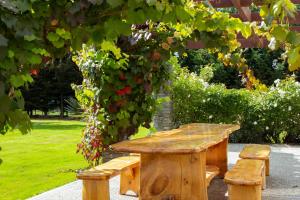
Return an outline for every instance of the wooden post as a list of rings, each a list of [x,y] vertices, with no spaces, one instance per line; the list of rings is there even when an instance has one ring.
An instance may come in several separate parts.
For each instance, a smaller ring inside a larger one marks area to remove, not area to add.
[[[109,180],[105,180],[83,180],[82,199],[85,200],[110,200],[109,189]]]
[[[139,195],[140,181],[140,167],[135,167],[137,168],[132,168],[125,170],[124,169],[121,173],[120,180],[120,194],[123,195],[124,195],[130,190],[136,193],[137,197]]]
[[[227,149],[228,143],[228,138],[226,138],[220,143],[209,148],[208,148],[206,156],[206,159],[207,165],[212,165],[217,166],[220,170],[220,172],[219,177],[224,178],[226,171],[227,173],[228,167]]]
[[[261,186],[262,185],[249,185],[251,186],[245,185],[246,186],[238,185],[228,185],[228,192],[229,200],[261,200],[262,193]]]
[[[199,152],[201,153],[183,154],[141,154],[141,177],[140,200],[207,200],[206,175],[205,176],[206,158],[206,151]]]

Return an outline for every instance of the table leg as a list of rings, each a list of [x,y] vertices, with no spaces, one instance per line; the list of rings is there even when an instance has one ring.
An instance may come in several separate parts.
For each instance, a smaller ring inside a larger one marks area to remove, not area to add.
[[[228,167],[227,149],[228,143],[228,138],[226,138],[220,143],[209,148],[208,147],[206,158],[207,165],[214,165],[218,167],[219,167],[220,171],[219,177],[224,178],[226,171],[227,173]]]
[[[185,154],[141,154],[141,170],[140,200],[207,200],[207,193],[205,173],[206,159],[206,151],[199,152],[201,153]]]

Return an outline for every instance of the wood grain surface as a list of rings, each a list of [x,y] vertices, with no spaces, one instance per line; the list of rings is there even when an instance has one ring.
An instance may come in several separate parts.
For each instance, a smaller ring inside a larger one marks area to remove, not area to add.
[[[221,142],[228,137],[228,135],[234,131],[239,129],[241,127],[238,125],[222,124],[190,124],[182,127],[178,129],[174,129],[170,131],[158,132],[155,134],[144,138],[124,141],[116,144],[112,145],[112,149],[116,151],[126,152],[141,153],[193,153],[200,152],[208,148]]]
[[[141,171],[140,200],[207,200],[206,174],[205,155],[205,151],[197,153],[189,154],[141,154]]]
[[[263,178],[262,176],[264,172],[264,161],[260,160],[242,159],[237,161],[237,162],[231,170],[226,173],[224,181],[228,184],[235,185],[262,185]]]

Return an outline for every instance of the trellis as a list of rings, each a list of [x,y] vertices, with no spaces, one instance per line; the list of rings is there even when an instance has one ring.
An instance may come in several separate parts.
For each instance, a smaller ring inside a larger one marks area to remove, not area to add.
[[[254,5],[258,7],[258,8],[263,5],[262,0],[195,0],[198,1],[205,1],[212,6],[217,9],[228,9],[232,8],[238,12],[234,13],[230,13],[232,17],[240,18],[242,21],[255,22],[259,22],[263,21],[259,13],[260,12],[253,12],[250,7]],[[242,47],[247,48],[263,48],[267,47],[269,43],[266,38],[262,38],[255,35],[253,35],[247,39],[241,36],[243,35],[238,35],[238,41],[240,42]],[[286,19],[289,23],[291,25],[290,29],[294,31],[300,32],[300,11],[296,11],[295,18],[288,18]],[[205,48],[204,44],[199,41],[195,42],[191,40],[188,44],[188,48],[194,49]],[[300,0],[290,0],[295,4],[300,6]]]

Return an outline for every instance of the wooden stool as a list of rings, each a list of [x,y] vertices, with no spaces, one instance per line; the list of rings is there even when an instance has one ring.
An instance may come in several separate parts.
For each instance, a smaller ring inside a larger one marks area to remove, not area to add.
[[[140,176],[140,169],[139,165],[140,161],[140,156],[126,156],[122,157],[116,158],[96,167],[84,171],[77,174],[77,178],[83,180],[83,185],[82,196],[83,200],[110,200],[109,187],[109,179],[117,175],[121,174],[120,189],[120,194],[125,194],[129,190],[133,191],[138,195],[139,194]]]
[[[254,144],[250,144],[245,146],[239,155],[239,157],[245,159],[249,159],[264,160],[265,162],[266,177],[270,175],[270,158],[269,160],[271,150],[270,147],[271,146],[265,145]]]
[[[263,182],[264,173],[264,161],[260,160],[242,159],[237,161],[236,165],[229,171],[225,175],[224,181],[228,186],[228,190],[229,200],[261,200],[261,196],[262,194],[261,190]]]

